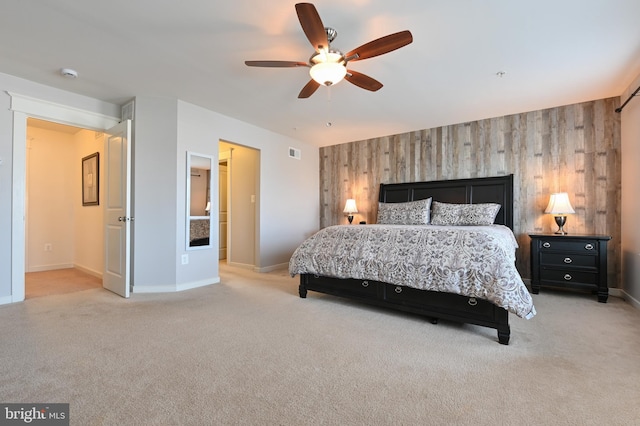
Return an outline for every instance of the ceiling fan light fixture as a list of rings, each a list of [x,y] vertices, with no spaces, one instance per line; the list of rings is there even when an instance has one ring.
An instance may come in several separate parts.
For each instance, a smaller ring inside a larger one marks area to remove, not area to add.
[[[321,62],[312,66],[310,70],[310,74],[313,79],[321,85],[329,86],[339,83],[345,76],[347,71],[345,66],[343,64],[334,62]]]

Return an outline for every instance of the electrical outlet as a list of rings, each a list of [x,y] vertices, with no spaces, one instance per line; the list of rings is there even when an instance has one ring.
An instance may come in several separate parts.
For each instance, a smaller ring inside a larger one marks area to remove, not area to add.
[[[181,261],[182,265],[187,265],[189,262],[189,258],[188,254],[183,254],[181,257]]]

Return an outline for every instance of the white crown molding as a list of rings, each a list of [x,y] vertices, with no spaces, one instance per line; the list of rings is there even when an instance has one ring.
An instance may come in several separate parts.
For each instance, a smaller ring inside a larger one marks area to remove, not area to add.
[[[27,96],[12,92],[6,91],[11,99],[10,110],[24,113],[31,117],[44,119],[49,121],[53,121],[63,124],[82,127],[98,131],[103,131],[114,126],[120,122],[120,117],[113,117],[64,105]]]

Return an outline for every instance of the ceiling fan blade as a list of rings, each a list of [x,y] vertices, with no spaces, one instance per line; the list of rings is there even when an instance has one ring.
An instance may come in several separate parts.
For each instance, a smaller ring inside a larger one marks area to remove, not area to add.
[[[319,87],[321,85],[314,80],[312,78],[303,88],[300,93],[299,92],[298,98],[306,98],[310,97]]]
[[[376,91],[382,88],[383,84],[376,80],[364,74],[354,71],[348,70],[345,79],[351,83],[361,88],[371,91]]]
[[[304,32],[314,49],[319,52],[324,49],[328,49],[329,45],[325,28],[315,6],[310,3],[297,3],[295,7],[300,23]]]
[[[345,56],[348,61],[352,61],[365,59],[381,55],[392,51],[411,43],[413,39],[411,32],[407,30],[388,35],[372,41],[361,46],[349,52]]]
[[[294,61],[265,61],[260,60],[256,61],[245,61],[246,66],[261,67],[295,67],[302,66],[306,67],[310,66],[307,63]]]

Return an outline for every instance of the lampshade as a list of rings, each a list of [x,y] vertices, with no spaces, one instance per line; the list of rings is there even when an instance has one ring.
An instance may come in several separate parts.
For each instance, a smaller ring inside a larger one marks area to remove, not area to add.
[[[575,212],[570,203],[568,195],[565,191],[561,193],[555,193],[551,194],[548,206],[545,210],[545,213],[553,214],[558,215],[573,214]]]
[[[319,63],[311,67],[310,72],[311,77],[318,83],[326,86],[330,86],[339,82],[346,76],[346,69],[344,65],[332,62],[322,62],[324,63]]]
[[[211,204],[209,201],[206,203],[205,210],[207,212],[209,212],[211,208]]]
[[[358,213],[358,211],[356,205],[355,199],[347,199],[343,212],[349,214]]]

